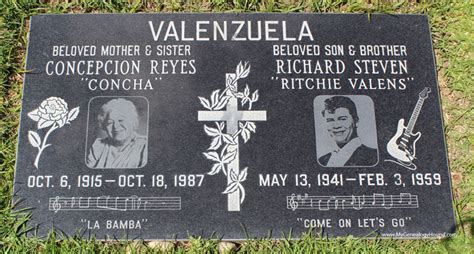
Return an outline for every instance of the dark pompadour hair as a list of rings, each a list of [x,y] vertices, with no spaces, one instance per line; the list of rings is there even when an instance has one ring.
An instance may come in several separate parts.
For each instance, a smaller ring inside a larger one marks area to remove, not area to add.
[[[354,123],[357,123],[359,119],[358,117],[357,110],[355,104],[352,100],[347,97],[341,96],[334,96],[330,98],[329,98],[324,101],[324,108],[321,112],[323,116],[325,116],[325,112],[326,110],[331,113],[334,113],[337,108],[347,108],[350,114],[354,120]]]

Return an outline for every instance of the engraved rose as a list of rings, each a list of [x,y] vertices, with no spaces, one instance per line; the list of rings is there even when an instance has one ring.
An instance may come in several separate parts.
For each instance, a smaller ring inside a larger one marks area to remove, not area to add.
[[[52,132],[57,129],[62,127],[66,124],[68,124],[78,116],[79,112],[79,107],[74,108],[70,111],[68,111],[68,107],[66,102],[62,98],[56,97],[49,97],[41,103],[39,107],[28,113],[28,116],[33,120],[37,122],[37,126],[38,130],[45,128],[50,127],[42,140],[38,133],[34,131],[28,131],[28,140],[32,146],[38,149],[38,153],[35,160],[34,164],[37,169],[40,156],[42,152],[46,147],[51,146],[51,144],[47,144],[47,139]]]
[[[56,123],[60,127],[64,126],[68,118],[68,110],[67,103],[63,99],[56,97],[50,97],[42,102],[38,109],[35,109],[27,115],[33,120],[38,122],[38,129],[46,128]]]

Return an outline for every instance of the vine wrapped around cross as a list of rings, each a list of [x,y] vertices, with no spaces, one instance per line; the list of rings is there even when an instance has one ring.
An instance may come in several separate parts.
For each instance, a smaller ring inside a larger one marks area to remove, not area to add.
[[[239,91],[237,81],[246,78],[250,72],[250,64],[241,62],[237,65],[235,73],[226,73],[226,88],[222,91],[219,89],[212,92],[210,98],[198,97],[203,107],[210,111],[217,113],[199,111],[202,113],[209,113],[209,118],[203,117],[199,119],[202,121],[209,121],[212,119],[215,121],[213,125],[204,125],[204,130],[206,134],[212,138],[210,145],[207,150],[203,155],[214,163],[207,175],[215,175],[222,172],[228,179],[226,189],[221,193],[226,194],[230,194],[238,192],[239,202],[238,206],[244,201],[246,193],[243,184],[247,177],[248,167],[240,169],[238,160],[239,148],[239,135],[246,144],[250,140],[251,134],[256,132],[256,124],[251,120],[258,121],[266,121],[266,111],[251,111],[254,103],[258,101],[259,97],[258,90],[252,92],[247,83],[243,90]],[[243,111],[237,110],[239,103]],[[227,107],[227,111],[219,111]]]

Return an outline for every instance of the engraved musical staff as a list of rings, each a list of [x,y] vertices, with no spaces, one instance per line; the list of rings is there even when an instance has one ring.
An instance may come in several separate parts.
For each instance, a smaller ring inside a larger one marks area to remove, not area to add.
[[[181,197],[140,197],[136,196],[122,197],[102,196],[96,197],[63,197],[58,196],[49,198],[49,210],[56,212],[66,210],[105,210],[128,211],[134,211],[141,210],[145,211],[150,210],[181,210]]]
[[[367,209],[392,209],[415,208],[419,208],[418,197],[419,196],[408,193],[401,193],[398,195],[390,195],[375,193],[371,195],[347,196],[309,196],[306,194],[303,196],[299,194],[292,194],[291,196],[287,196],[287,209],[290,209],[294,211],[298,209],[312,209],[324,211],[333,210],[339,210],[352,209],[356,210]]]

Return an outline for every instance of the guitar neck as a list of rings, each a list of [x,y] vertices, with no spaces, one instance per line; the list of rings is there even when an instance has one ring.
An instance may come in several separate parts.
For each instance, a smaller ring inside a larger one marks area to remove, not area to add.
[[[425,99],[420,97],[416,105],[412,114],[406,130],[405,133],[410,134],[412,134],[413,129],[418,117]]]

